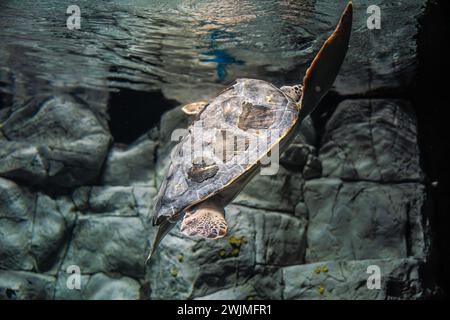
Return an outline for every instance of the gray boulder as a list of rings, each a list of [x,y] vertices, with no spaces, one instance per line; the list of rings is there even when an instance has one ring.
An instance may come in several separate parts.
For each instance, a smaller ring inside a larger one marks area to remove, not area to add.
[[[418,69],[418,50],[417,39],[419,32],[419,24],[417,19],[425,13],[426,0],[413,0],[405,2],[384,2],[375,3],[370,0],[362,0],[354,3],[354,18],[350,48],[340,72],[334,84],[335,91],[341,95],[361,95],[365,94],[398,92],[406,89],[412,84]],[[315,2],[314,10],[318,15],[314,20],[314,33],[319,36],[316,41],[317,51],[326,36],[333,30],[336,19],[348,1],[347,0],[333,1],[321,0]],[[369,29],[366,24],[371,14],[367,13],[368,7],[375,4],[380,7],[381,29]]]
[[[18,185],[11,181],[0,178],[0,269],[25,270],[32,270],[34,262],[30,254],[30,240],[32,236],[32,219],[35,208],[35,200],[36,196],[29,192],[23,191]]]
[[[149,240],[153,235],[153,229],[148,226],[151,214],[152,199],[155,195],[154,180],[155,153],[157,144],[151,137],[151,133],[143,136],[133,144],[127,147],[116,145],[112,148],[108,157],[102,177],[103,186],[86,186],[75,189],[72,195],[72,199],[79,213],[78,218],[67,253],[61,268],[61,276],[66,277],[64,270],[71,265],[77,265],[91,287],[83,287],[81,292],[66,292],[64,281],[59,286],[58,295],[65,298],[74,299],[84,298],[89,299],[133,299],[140,296],[139,285],[135,291],[136,281],[129,277],[137,279],[143,278],[144,272],[144,263],[149,251]],[[110,279],[103,275],[89,276],[94,273],[108,273],[127,277]],[[132,286],[130,290],[126,289],[128,285]]]
[[[52,299],[55,286],[55,278],[47,275],[29,272],[19,271],[0,270],[0,300],[32,300]]]
[[[286,267],[282,269],[283,281],[283,299],[346,300],[367,300],[406,299],[423,299],[429,296],[423,282],[423,273],[422,268],[424,264],[423,260],[411,258],[404,259],[384,259],[348,261],[325,261],[318,263]],[[375,281],[371,276],[380,271],[380,288]]]
[[[147,185],[154,184],[154,168],[156,160],[156,155],[158,143],[155,141],[157,132],[149,132],[148,134],[144,135],[132,144],[128,146],[125,145],[115,144],[108,155],[102,177],[102,184],[116,186],[124,186],[140,184]]]
[[[51,270],[64,246],[66,238],[66,233],[70,228],[72,223],[70,206],[66,206],[66,213],[62,214],[60,208],[67,199],[63,198],[57,201],[44,194],[31,192],[24,187],[20,187],[12,181],[0,178],[0,269],[47,271]]]
[[[98,115],[89,109],[83,104],[79,103],[69,96],[58,96],[42,101],[36,99],[17,109],[11,110],[8,116],[0,126],[0,176],[24,181],[28,184],[39,184],[47,187],[51,186],[70,187],[91,183],[97,179],[111,141],[111,137],[104,125],[104,121],[98,118]]]
[[[322,165],[324,178],[306,181],[303,192],[306,210],[309,214],[307,261],[311,262],[335,259],[354,259],[404,258],[409,256],[422,257],[428,255],[428,222],[423,216],[426,194],[423,182],[424,177],[420,165],[420,156],[417,138],[417,126],[415,117],[408,103],[402,100],[381,100],[346,100],[339,104],[336,110],[326,124],[318,155]]]
[[[137,300],[141,298],[140,285],[136,280],[128,277],[117,277],[113,278],[101,273],[98,273],[90,277],[83,292],[83,298],[90,300]]]
[[[69,265],[78,265],[82,274],[90,274],[100,272],[118,273],[120,274],[138,278],[143,277],[144,273],[144,265],[145,259],[148,253],[148,233],[139,217],[130,217],[99,215],[80,215],[74,228],[72,238],[69,244],[66,256],[62,264],[62,269],[66,270]]]
[[[234,203],[243,205],[248,207],[274,211],[293,213],[297,203],[303,199],[302,188],[304,183],[304,179],[301,173],[294,173],[281,166],[280,167],[276,175],[256,175],[235,199]]]
[[[73,194],[73,200],[77,207],[77,209],[85,214],[107,213],[108,215],[127,216],[137,216],[136,206],[137,206],[133,193],[133,187],[112,186],[114,187],[82,187],[75,190]]]
[[[419,147],[417,136],[417,122],[409,102],[402,100],[396,100],[376,99],[374,100],[346,100],[339,104],[336,110],[328,121],[326,125],[319,152],[319,157],[322,164],[324,176],[337,177],[350,181],[366,180],[384,182],[423,182],[423,174],[420,166]]]
[[[357,260],[391,258],[405,258],[412,255],[423,257],[426,253],[424,227],[421,222],[421,212],[424,202],[424,187],[418,183],[386,185],[367,182],[359,182],[345,183],[338,179],[327,179],[323,178],[305,182],[305,203],[309,213],[309,220],[307,238],[308,246],[306,260],[310,262],[339,259],[348,260]]]

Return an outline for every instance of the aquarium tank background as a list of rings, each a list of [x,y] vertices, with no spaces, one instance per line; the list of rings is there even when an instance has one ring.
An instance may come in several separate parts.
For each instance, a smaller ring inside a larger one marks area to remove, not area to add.
[[[443,40],[448,31],[443,0],[388,1],[354,0],[353,29],[347,56],[332,89],[309,119],[305,120],[300,133],[282,156],[277,176],[256,176],[226,209],[229,230],[226,238],[214,242],[185,237],[176,226],[166,237],[152,261],[145,265],[156,230],[152,225],[154,199],[169,164],[173,129],[186,128],[193,119],[180,111],[183,104],[213,97],[238,77],[261,79],[279,86],[301,83],[307,67],[335,26],[347,1],[315,0],[171,1],[3,0],[0,5],[0,299],[416,299],[442,298],[447,294],[449,202],[444,191],[448,184],[443,116],[445,85],[435,75],[447,69]]]

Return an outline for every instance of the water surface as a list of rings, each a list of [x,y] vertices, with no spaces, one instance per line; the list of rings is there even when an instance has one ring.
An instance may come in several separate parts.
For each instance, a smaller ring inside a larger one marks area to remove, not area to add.
[[[150,117],[156,123],[161,112],[177,104],[210,97],[237,77],[251,77],[271,81],[278,85],[301,82],[302,72],[317,48],[319,41],[315,36],[332,27],[325,17],[314,14],[315,0],[282,1],[266,0],[184,1],[180,0],[162,1],[146,0],[127,1],[49,0],[3,0],[0,4],[0,105],[7,106],[12,103],[19,105],[31,98],[67,93],[82,96],[87,104],[101,108],[110,105],[115,108],[120,105],[117,117],[124,117],[122,125],[131,125],[132,120],[126,119],[126,115],[135,112],[135,118]],[[66,12],[69,5],[77,5],[81,12],[81,29],[69,30],[65,24],[69,16]]]

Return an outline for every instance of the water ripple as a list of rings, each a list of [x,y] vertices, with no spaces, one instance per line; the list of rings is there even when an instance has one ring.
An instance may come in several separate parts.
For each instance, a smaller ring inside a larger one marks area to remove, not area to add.
[[[20,1],[1,1],[0,10],[0,92],[28,95],[46,92],[78,90],[83,88],[108,91],[116,91],[122,88],[145,91],[161,90],[170,97],[183,101],[195,96],[208,95],[237,77],[248,76],[283,82],[283,73],[295,68],[302,51],[311,49],[316,30],[325,29],[327,19],[321,20],[311,14],[315,1],[232,0],[216,1],[93,1],[61,1],[51,0],[37,1],[24,0]],[[81,29],[71,31],[66,28],[66,8],[73,3],[81,8]]]

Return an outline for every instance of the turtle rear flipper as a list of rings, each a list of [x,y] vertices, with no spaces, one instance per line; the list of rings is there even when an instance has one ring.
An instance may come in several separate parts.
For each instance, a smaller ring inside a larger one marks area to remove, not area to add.
[[[345,9],[335,30],[331,36],[327,40],[324,44],[306,72],[303,81],[303,93],[301,101],[300,121],[311,113],[331,87],[337,75],[344,60],[348,47],[351,33],[352,23],[352,2],[350,1]]]
[[[218,239],[224,237],[227,232],[228,226],[224,216],[224,209],[217,206],[203,206],[195,210],[187,213],[186,213],[179,230],[184,234],[190,236],[198,236],[209,239]]]

